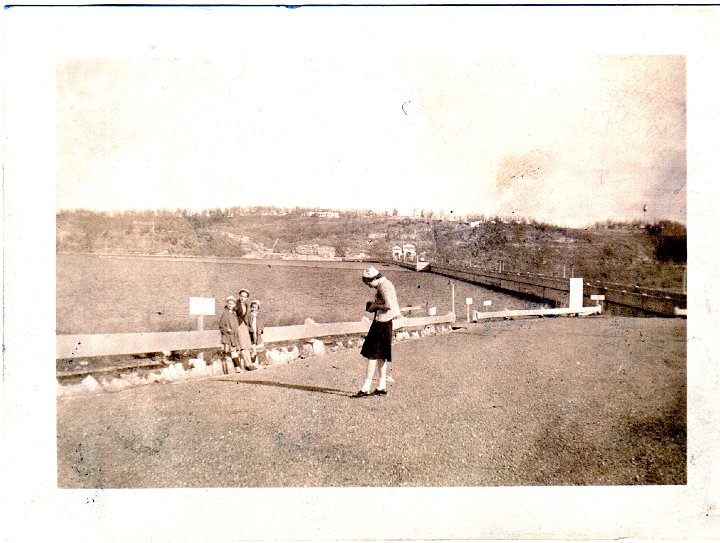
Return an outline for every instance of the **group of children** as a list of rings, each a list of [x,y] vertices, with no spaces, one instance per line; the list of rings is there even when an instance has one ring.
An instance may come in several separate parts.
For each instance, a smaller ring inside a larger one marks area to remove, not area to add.
[[[223,373],[239,372],[243,370],[254,370],[258,368],[257,354],[263,347],[262,333],[263,329],[258,316],[260,305],[258,300],[248,301],[250,294],[248,290],[241,288],[237,299],[232,295],[227,297],[225,307],[219,321],[219,326],[223,348],[226,356],[223,362]]]

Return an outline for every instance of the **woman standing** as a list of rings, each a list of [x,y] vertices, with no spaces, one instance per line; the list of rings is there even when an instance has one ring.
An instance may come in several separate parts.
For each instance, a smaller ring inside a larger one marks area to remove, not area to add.
[[[236,307],[236,311],[239,323],[238,328],[238,339],[239,347],[245,368],[249,370],[254,370],[258,368],[253,363],[251,357],[252,342],[250,336],[248,327],[246,322],[246,318],[249,312],[248,297],[249,299],[249,291],[242,288],[239,292],[239,298]]]
[[[392,283],[386,278],[374,267],[369,267],[363,274],[363,282],[370,287],[376,289],[376,295],[374,300],[366,303],[366,311],[375,313],[373,321],[364,342],[361,353],[368,361],[366,378],[361,390],[351,396],[357,398],[374,395],[387,395],[387,365],[391,360],[392,320],[401,315],[395,289]],[[379,381],[375,392],[369,392],[376,369],[379,370]]]

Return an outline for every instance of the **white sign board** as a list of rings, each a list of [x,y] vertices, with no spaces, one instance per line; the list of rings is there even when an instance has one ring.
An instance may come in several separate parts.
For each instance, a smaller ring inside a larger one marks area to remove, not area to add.
[[[597,301],[601,301],[605,300],[605,296],[603,295],[598,295],[594,294],[590,296],[591,300]]]
[[[466,304],[468,305],[472,305],[473,303],[473,298],[466,298]]]
[[[208,316],[215,315],[215,298],[195,297],[189,297],[189,315],[194,316],[206,315]]]
[[[429,307],[428,310],[428,315],[431,316],[436,316],[437,314],[437,308],[435,307]]]
[[[483,302],[483,306],[487,307],[492,305],[492,301],[490,300],[486,300]]]

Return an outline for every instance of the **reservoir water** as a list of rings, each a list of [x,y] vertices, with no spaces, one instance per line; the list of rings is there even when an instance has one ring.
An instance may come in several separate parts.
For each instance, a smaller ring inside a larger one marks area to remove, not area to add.
[[[359,321],[364,315],[365,302],[375,295],[360,279],[365,263],[322,261],[233,260],[129,257],[106,257],[89,254],[62,254],[57,254],[56,283],[56,325],[58,334],[177,331],[197,329],[197,318],[189,316],[189,297],[215,297],[215,316],[205,317],[205,329],[214,329],[227,296],[245,288],[251,292],[251,298],[261,301],[261,315],[266,326],[302,324],[307,317],[319,322]],[[428,273],[421,273],[399,267],[377,264],[378,268],[396,285],[400,306],[418,306],[422,309],[409,314],[415,316],[427,314],[427,308],[436,306],[438,316],[452,310],[451,282],[454,287],[456,312],[460,321],[466,317],[466,298],[473,298],[473,309],[483,309],[483,301],[491,300],[493,310],[534,308],[533,303],[471,284]]]

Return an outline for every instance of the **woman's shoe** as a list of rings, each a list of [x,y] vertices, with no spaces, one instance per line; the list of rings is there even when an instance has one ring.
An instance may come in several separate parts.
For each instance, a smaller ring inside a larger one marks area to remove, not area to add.
[[[381,396],[387,395],[387,390],[385,389],[376,389],[374,393],[376,395],[383,395]]]

